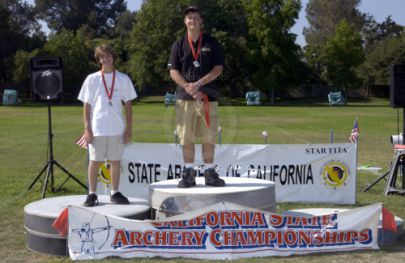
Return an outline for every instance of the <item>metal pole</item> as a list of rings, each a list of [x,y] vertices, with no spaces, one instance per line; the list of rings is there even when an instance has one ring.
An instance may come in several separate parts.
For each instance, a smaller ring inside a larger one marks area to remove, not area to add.
[[[402,160],[401,164],[401,168],[402,184],[402,189],[405,189],[405,164],[403,160]],[[402,139],[402,144],[405,144],[405,106],[403,109],[403,122]]]
[[[330,134],[330,143],[334,143],[334,135],[333,130],[331,127]]]

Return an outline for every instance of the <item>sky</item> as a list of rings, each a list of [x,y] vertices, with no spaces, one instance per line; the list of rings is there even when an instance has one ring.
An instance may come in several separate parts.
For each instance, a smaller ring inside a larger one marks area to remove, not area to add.
[[[405,0],[362,0],[359,9],[362,13],[368,13],[374,16],[377,22],[383,22],[390,14],[393,21],[400,25],[405,26]],[[302,8],[298,18],[297,22],[291,31],[297,35],[297,44],[304,46],[306,45],[304,37],[302,33],[304,27],[308,27],[308,23],[305,17],[305,8],[309,0],[301,0],[302,4]],[[143,0],[127,0],[127,6],[130,11],[139,10]],[[28,3],[33,4],[35,0],[27,0]]]

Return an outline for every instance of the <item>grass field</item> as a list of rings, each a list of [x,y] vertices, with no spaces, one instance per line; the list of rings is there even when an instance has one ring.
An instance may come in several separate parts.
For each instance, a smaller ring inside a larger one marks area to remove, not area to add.
[[[397,111],[389,107],[388,101],[373,99],[369,101],[350,103],[344,107],[330,107],[325,103],[300,102],[288,103],[278,106],[247,107],[229,100],[222,100],[220,110],[220,125],[223,131],[221,143],[259,144],[263,143],[262,131],[266,130],[269,134],[268,143],[279,144],[329,143],[330,132],[333,128],[335,142],[347,142],[355,117],[359,117],[360,138],[358,152],[358,165],[368,164],[382,167],[383,171],[387,170],[393,155],[393,148],[389,140],[391,135],[398,133]],[[48,118],[46,105],[22,105],[14,107],[0,106],[0,173],[1,187],[0,196],[1,200],[0,207],[0,262],[70,262],[70,259],[32,253],[27,249],[23,224],[23,209],[26,204],[39,199],[41,184],[37,183],[31,191],[26,190],[47,161],[47,144]],[[54,158],[82,181],[86,182],[86,153],[73,143],[82,133],[82,109],[80,105],[58,105],[52,107],[52,122],[54,138]],[[133,142],[173,142],[173,134],[175,113],[173,107],[164,108],[161,98],[148,98],[133,104]],[[240,262],[370,262],[405,262],[405,239],[398,244],[375,251],[323,254],[291,257],[241,260]],[[358,172],[357,177],[357,206],[380,202],[398,216],[405,219],[405,196],[383,196],[384,180],[365,193],[361,191],[379,176],[371,173]],[[56,194],[47,191],[47,196],[79,194],[84,194],[84,190],[70,179],[62,190]],[[314,207],[330,207],[335,205],[321,204],[279,204],[278,212],[293,208]],[[133,259],[130,262],[190,262],[193,260]],[[57,168],[55,174],[56,186],[66,178]],[[122,259],[108,259],[103,262],[122,262]],[[402,117],[399,117],[399,126],[402,131]]]

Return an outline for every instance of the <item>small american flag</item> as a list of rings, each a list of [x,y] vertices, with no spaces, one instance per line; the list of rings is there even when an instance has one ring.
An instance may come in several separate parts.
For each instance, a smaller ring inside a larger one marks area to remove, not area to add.
[[[86,149],[88,148],[88,144],[85,138],[85,137],[84,133],[79,139],[75,141],[75,144],[79,145],[81,148]]]
[[[353,128],[349,137],[349,141],[352,143],[356,143],[358,139],[358,137],[360,133],[359,131],[357,118],[356,117]]]

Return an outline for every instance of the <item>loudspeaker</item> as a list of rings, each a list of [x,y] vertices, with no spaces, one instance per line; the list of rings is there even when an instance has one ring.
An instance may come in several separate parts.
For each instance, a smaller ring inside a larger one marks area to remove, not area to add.
[[[405,108],[405,64],[396,64],[391,66],[390,77],[390,106],[394,108],[398,108],[400,107]]]
[[[62,59],[59,57],[35,57],[30,60],[31,67],[32,89],[33,100],[58,100],[62,99],[63,93],[62,63]]]

